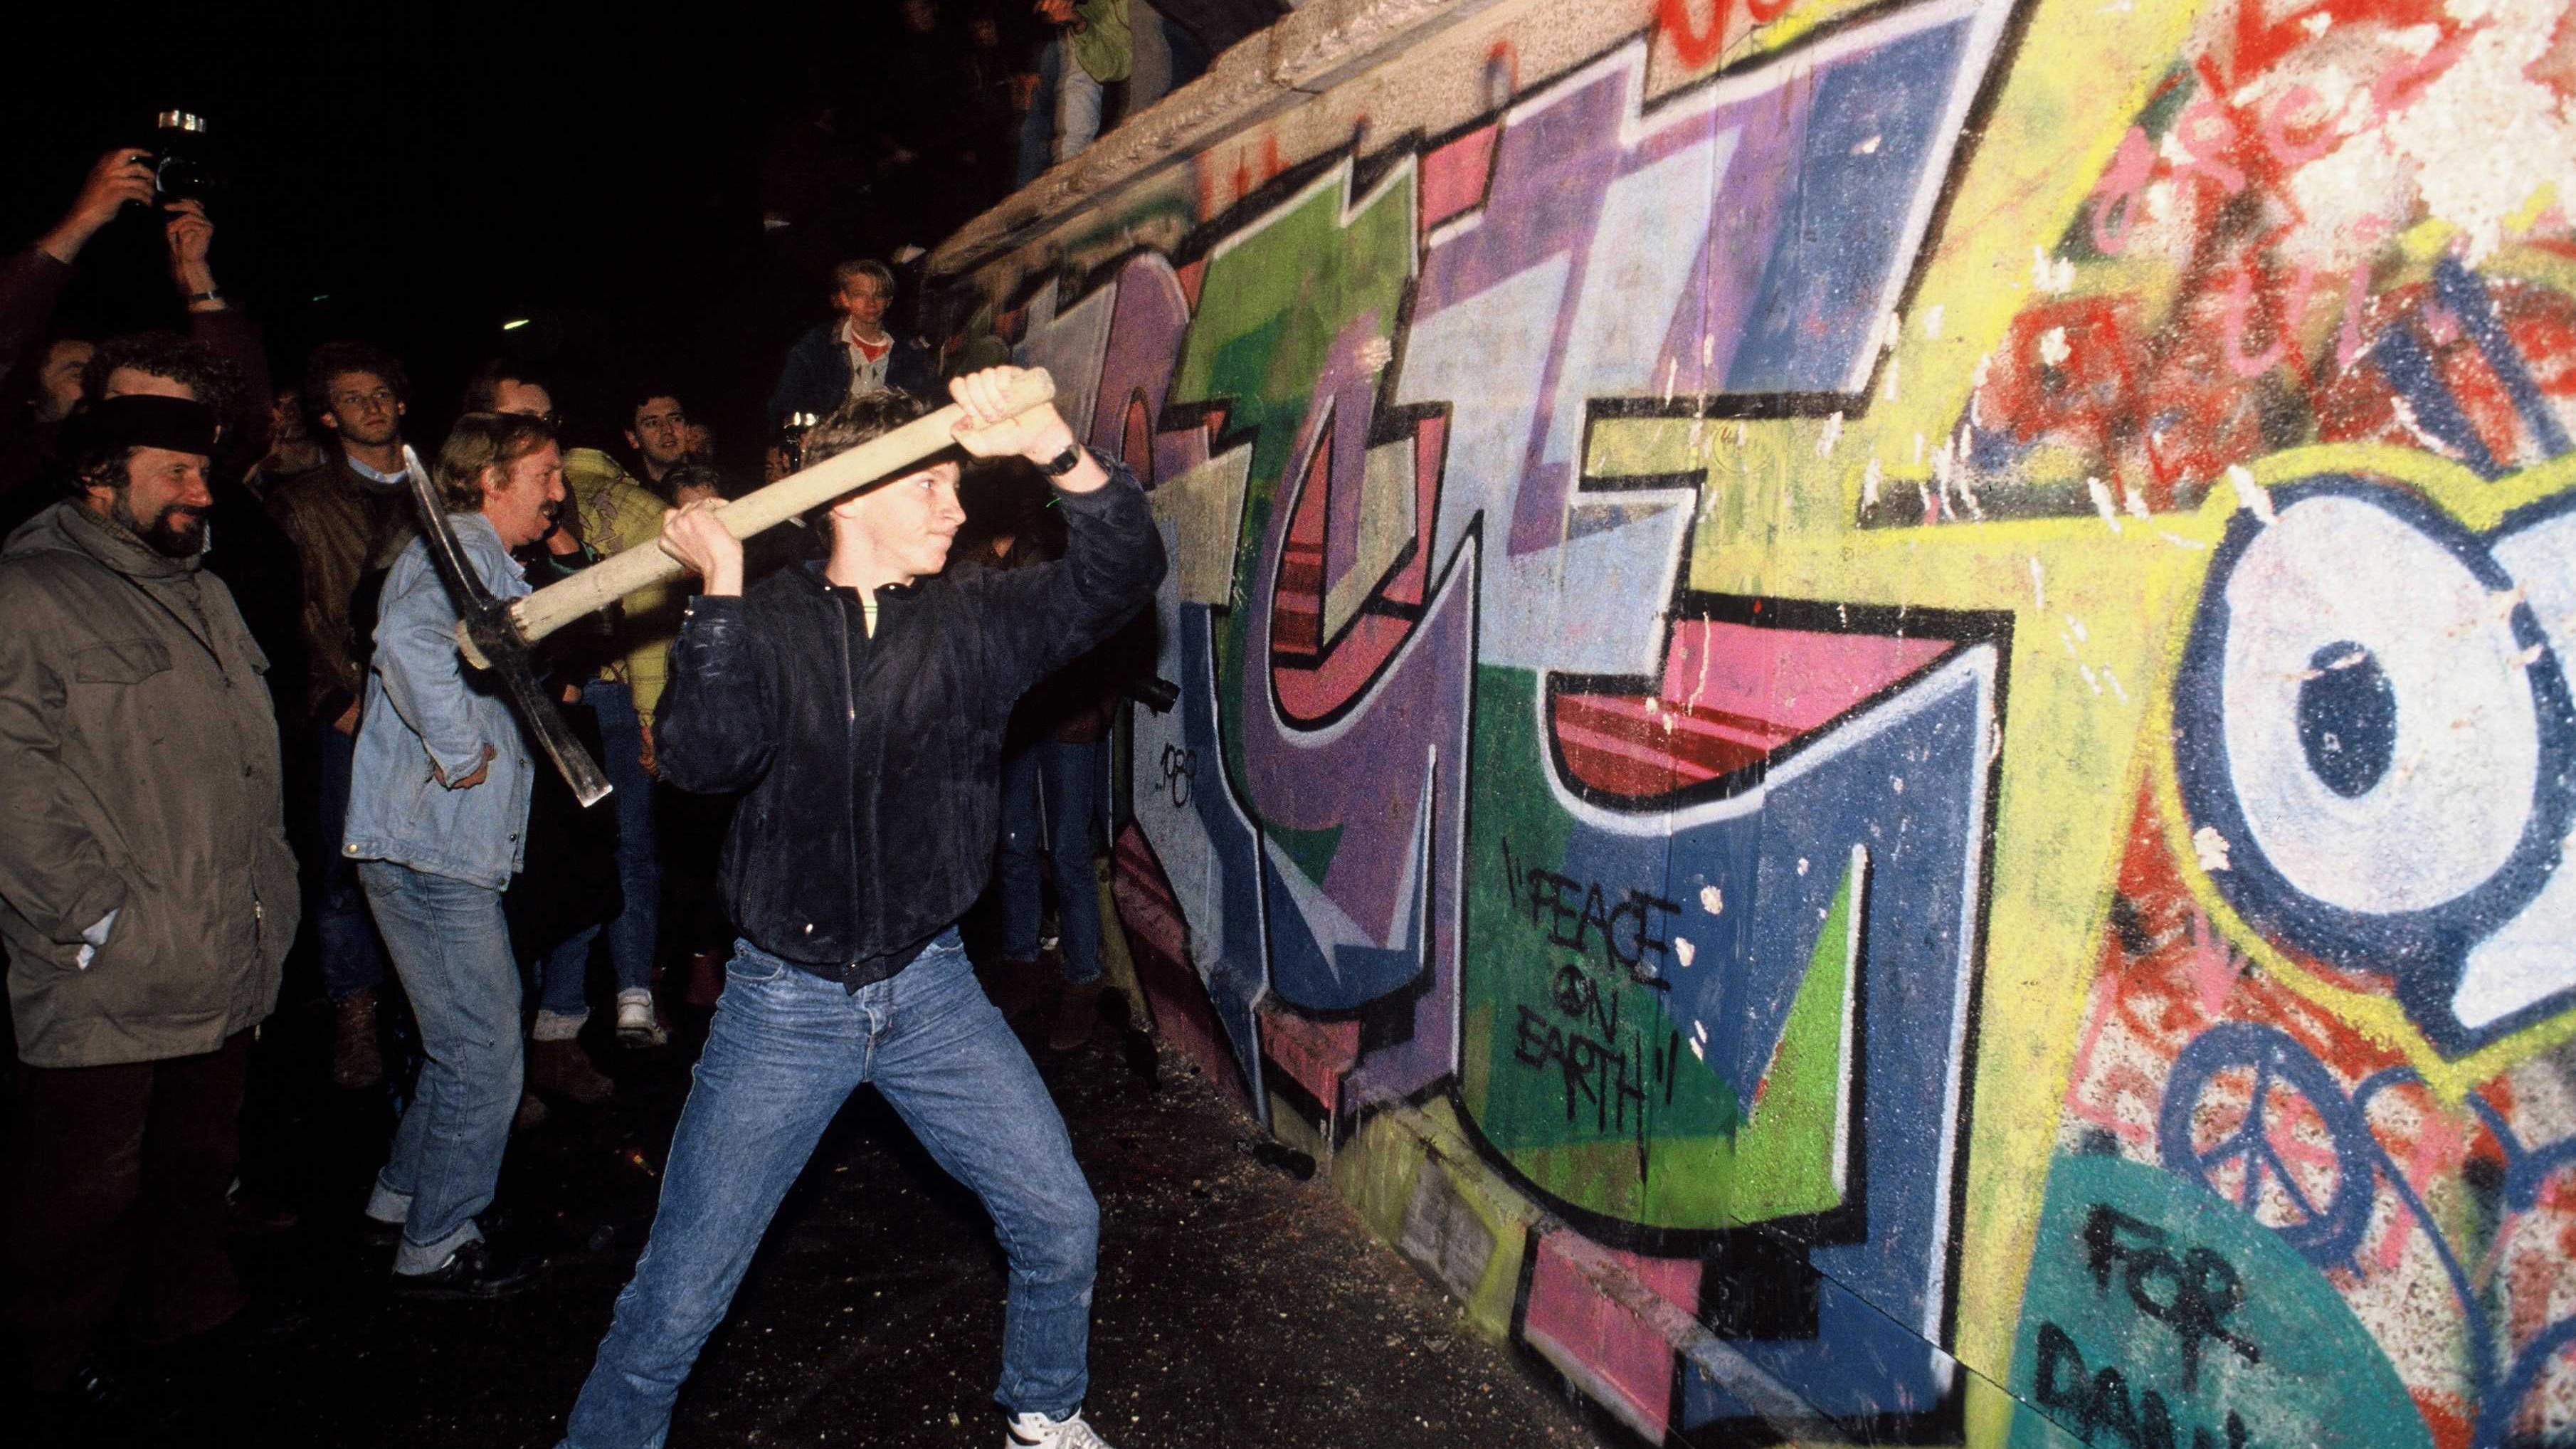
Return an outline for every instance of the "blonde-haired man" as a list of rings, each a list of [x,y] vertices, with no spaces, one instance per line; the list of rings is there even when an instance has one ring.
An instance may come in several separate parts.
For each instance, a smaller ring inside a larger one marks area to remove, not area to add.
[[[950,384],[972,427],[958,438],[971,453],[1024,458],[1054,479],[1072,540],[1065,559],[1014,573],[943,571],[959,523],[958,462],[947,457],[823,507],[831,554],[745,587],[741,545],[702,502],[671,515],[662,545],[699,576],[658,727],[666,779],[686,791],[745,793],[725,842],[722,887],[741,938],[673,1145],[651,1237],[566,1427],[572,1449],[644,1449],[662,1443],[677,1390],[727,1308],[769,1220],[843,1100],[871,1082],[994,1216],[1011,1265],[999,1402],[1010,1415],[1008,1443],[1033,1449],[1108,1449],[1081,1417],[1099,1216],[1054,1104],[1025,1051],[976,983],[954,924],[988,879],[997,834],[1001,734],[1019,695],[1144,606],[1164,568],[1161,541],[1135,479],[1081,447],[1051,406],[1011,419],[1002,404],[1013,370],[999,367]],[[890,390],[852,400],[807,436],[808,456],[841,451],[930,412],[930,401]]]
[[[526,1285],[533,1269],[485,1240],[476,1219],[491,1199],[523,1084],[520,986],[501,895],[520,865],[533,775],[528,744],[501,693],[473,685],[454,641],[458,610],[430,559],[428,540],[415,537],[398,556],[384,584],[356,752],[343,853],[357,861],[366,896],[419,1025],[425,1061],[365,1211],[378,1229],[401,1234],[393,1270],[398,1289],[424,1297],[491,1297]],[[491,596],[507,600],[531,591],[510,551],[544,538],[564,503],[562,467],[553,428],[539,417],[471,412],[457,421],[431,473],[467,562]]]

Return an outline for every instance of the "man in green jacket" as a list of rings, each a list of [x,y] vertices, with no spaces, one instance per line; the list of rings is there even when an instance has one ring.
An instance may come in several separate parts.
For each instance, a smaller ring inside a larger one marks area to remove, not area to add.
[[[223,582],[201,568],[216,417],[201,402],[150,395],[107,398],[70,420],[75,493],[33,518],[0,555],[0,922],[20,1067],[6,1175],[8,1307],[34,1390],[65,1414],[96,1407],[105,1391],[92,1355],[110,1312],[130,1300],[137,1337],[168,1342],[221,1325],[245,1304],[222,1245],[224,1199],[235,1170],[250,1032],[272,1010],[300,911],[296,867],[283,833],[278,742],[260,654]]]
[[[1035,9],[1041,18],[1058,27],[1056,65],[1056,125],[1052,157],[1060,164],[1085,151],[1101,130],[1105,117],[1106,86],[1127,80],[1133,67],[1133,38],[1129,23],[1128,0],[1038,0]]]

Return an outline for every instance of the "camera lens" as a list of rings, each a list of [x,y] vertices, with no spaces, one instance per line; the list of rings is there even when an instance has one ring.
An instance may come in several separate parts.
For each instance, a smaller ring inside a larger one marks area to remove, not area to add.
[[[164,156],[154,168],[156,198],[165,202],[202,198],[206,188],[203,170],[191,159],[175,156]]]
[[[208,128],[203,117],[176,109],[157,114],[159,154],[154,166],[156,200],[165,203],[204,198],[209,188],[209,179],[199,151]]]

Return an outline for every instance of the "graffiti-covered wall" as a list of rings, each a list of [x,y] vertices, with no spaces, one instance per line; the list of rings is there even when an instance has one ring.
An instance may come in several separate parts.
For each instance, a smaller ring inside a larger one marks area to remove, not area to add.
[[[2179,1449],[2564,1441],[2576,1417],[2576,788],[2576,20],[2553,0],[1505,0],[1420,11],[1366,64],[1271,99],[1075,200],[942,255],[947,342],[1050,367],[1077,428],[1145,478],[1175,562],[1157,606],[1161,670],[1180,700],[1122,733],[1116,891],[1160,1023],[1483,1323],[1649,1442],[1722,1443],[1745,1431],[1827,1441]],[[1315,6],[1141,123],[1259,88],[1264,55],[1370,6]]]

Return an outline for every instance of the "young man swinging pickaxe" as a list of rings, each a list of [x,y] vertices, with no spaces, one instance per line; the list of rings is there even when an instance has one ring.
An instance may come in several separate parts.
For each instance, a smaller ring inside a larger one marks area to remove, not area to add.
[[[872,1081],[940,1163],[979,1195],[994,1216],[1011,1268],[999,1402],[1010,1415],[1008,1445],[1108,1449],[1081,1418],[1098,1216],[1060,1117],[1028,1056],[975,982],[954,923],[985,885],[996,845],[1000,741],[1013,704],[1030,685],[1086,649],[1148,603],[1165,563],[1146,500],[1125,467],[1082,449],[1051,404],[1012,415],[1013,368],[996,368],[952,381],[966,451],[1027,459],[1053,480],[1071,539],[1064,559],[1017,573],[942,573],[962,513],[954,455],[828,505],[829,557],[743,588],[740,542],[704,503],[671,514],[661,544],[701,580],[679,633],[656,733],[663,778],[693,792],[745,792],[724,848],[722,888],[741,937],[674,1141],[650,1240],[568,1421],[568,1449],[639,1449],[662,1442],[679,1385],[725,1312],[771,1216],[847,1095]],[[805,436],[810,465],[929,413],[930,403],[896,391],[853,399]]]

